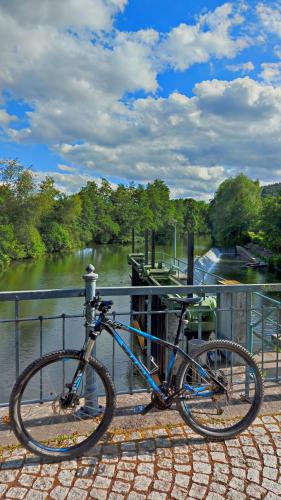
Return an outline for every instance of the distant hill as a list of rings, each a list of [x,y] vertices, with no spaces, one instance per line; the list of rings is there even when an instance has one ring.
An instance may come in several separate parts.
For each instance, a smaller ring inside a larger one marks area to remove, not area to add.
[[[262,187],[261,195],[262,197],[273,196],[281,196],[281,182],[277,183],[271,184],[269,184]]]

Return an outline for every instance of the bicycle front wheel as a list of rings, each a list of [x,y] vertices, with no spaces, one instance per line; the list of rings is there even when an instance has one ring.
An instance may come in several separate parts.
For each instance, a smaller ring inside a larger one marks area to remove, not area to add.
[[[35,361],[24,370],[17,381],[13,389],[10,400],[10,419],[12,427],[18,439],[27,449],[36,454],[44,457],[69,459],[80,455],[96,444],[108,427],[111,421],[115,406],[115,392],[112,380],[105,367],[96,358],[91,358],[84,371],[77,388],[75,397],[69,405],[62,404],[66,399],[76,371],[81,361],[81,352],[72,350],[66,350],[50,353]]]
[[[190,355],[205,370],[201,370],[184,360],[178,371],[176,382],[176,389],[181,390],[182,394],[178,400],[178,408],[184,421],[196,432],[208,438],[216,440],[233,438],[247,428],[257,416],[261,406],[263,397],[263,383],[260,371],[253,357],[242,346],[230,341],[219,340],[208,342]],[[226,390],[220,390],[219,386],[208,379],[208,374],[211,374],[222,383]]]

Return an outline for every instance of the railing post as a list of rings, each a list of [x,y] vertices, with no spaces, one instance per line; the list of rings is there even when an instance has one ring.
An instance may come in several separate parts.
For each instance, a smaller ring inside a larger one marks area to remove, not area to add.
[[[85,282],[85,307],[86,329],[86,338],[88,338],[90,331],[95,320],[95,310],[92,306],[91,303],[96,293],[96,281],[99,275],[95,273],[95,269],[93,265],[89,264],[86,269],[86,273],[82,276]],[[97,415],[99,412],[96,378],[95,377],[92,368],[88,367],[86,369],[85,401],[85,408],[82,410],[92,415]],[[93,350],[93,355],[95,355],[96,345]]]

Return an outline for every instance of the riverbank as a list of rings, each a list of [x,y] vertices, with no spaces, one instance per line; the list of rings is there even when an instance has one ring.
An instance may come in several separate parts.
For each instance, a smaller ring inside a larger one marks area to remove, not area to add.
[[[268,266],[269,271],[276,272],[281,272],[281,254],[275,254],[270,250],[252,242],[242,247],[236,246],[237,249],[244,249],[240,251],[242,256],[248,257],[250,261],[258,259],[261,261],[265,262]]]

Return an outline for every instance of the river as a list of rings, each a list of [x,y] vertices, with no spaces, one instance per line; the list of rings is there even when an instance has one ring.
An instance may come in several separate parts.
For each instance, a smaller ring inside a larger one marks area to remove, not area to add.
[[[101,286],[123,286],[130,285],[130,269],[127,263],[127,255],[131,251],[130,246],[105,245],[74,251],[68,254],[61,254],[49,255],[37,260],[29,260],[18,262],[14,262],[0,279],[0,291],[17,290],[67,288],[83,288],[82,275],[88,263],[93,263],[99,276],[97,284]],[[15,378],[15,326],[11,324],[1,324],[0,345],[0,362],[1,370],[0,395],[0,403],[7,401]],[[76,299],[65,299],[26,301],[20,303],[20,317],[57,316],[63,313],[70,314],[80,314],[83,308],[83,301],[80,297]],[[213,272],[226,278],[238,280],[245,283],[278,282],[278,277],[265,271],[249,269],[242,269],[240,260],[226,257],[215,265]],[[40,334],[39,321],[28,321],[20,324],[19,332],[20,346],[20,371],[30,362],[40,355]],[[43,323],[43,353],[62,347],[62,319],[49,320],[45,319]],[[66,347],[81,348],[84,338],[83,318],[78,318],[66,319],[65,340]],[[128,361],[117,346],[115,363],[116,385],[118,390],[124,390],[128,383]],[[97,355],[108,367],[112,372],[112,340],[106,335],[98,339],[97,348]],[[195,242],[195,254],[200,255],[206,252],[210,247],[210,240],[206,237],[198,237]],[[2,320],[12,318],[14,311],[14,303],[0,302],[0,316]],[[116,311],[129,311],[129,300],[125,297],[114,297]],[[182,238],[177,241],[177,257],[186,261],[186,243]],[[172,245],[165,245],[156,249],[172,254]],[[126,314],[121,320],[129,320]],[[136,384],[140,383],[136,376]]]

